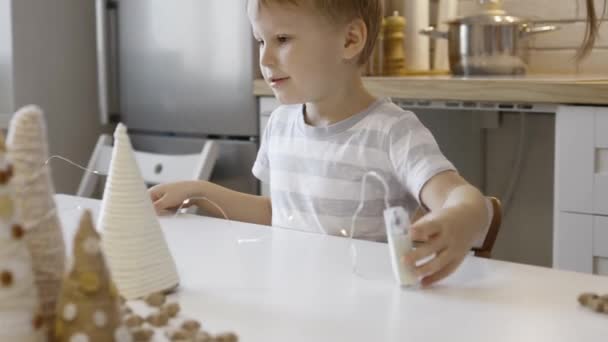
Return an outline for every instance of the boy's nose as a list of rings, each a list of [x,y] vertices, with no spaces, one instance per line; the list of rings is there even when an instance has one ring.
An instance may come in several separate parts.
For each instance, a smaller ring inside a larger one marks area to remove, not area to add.
[[[272,49],[265,47],[260,50],[260,65],[263,66],[273,66],[276,62]]]

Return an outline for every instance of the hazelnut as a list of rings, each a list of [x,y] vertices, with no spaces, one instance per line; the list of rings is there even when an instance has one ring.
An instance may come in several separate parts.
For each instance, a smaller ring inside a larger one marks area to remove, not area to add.
[[[168,336],[171,341],[182,341],[190,339],[190,334],[183,330],[176,330],[169,333]]]
[[[238,342],[238,338],[236,334],[232,333],[223,333],[221,334],[216,336],[215,339],[216,341],[221,342]]]
[[[146,321],[152,325],[157,327],[161,327],[167,325],[169,318],[167,314],[162,312],[157,313],[149,315],[146,319]]]
[[[578,300],[580,304],[584,306],[588,306],[591,301],[597,299],[598,297],[598,295],[593,293],[584,293],[580,295],[579,294]]]
[[[208,333],[203,331],[201,331],[197,333],[194,340],[196,342],[212,342],[213,340],[212,336]]]
[[[154,334],[153,330],[139,327],[132,330],[131,331],[132,336],[134,341],[139,342],[147,342],[151,340]]]
[[[145,302],[149,305],[155,307],[160,307],[165,303],[166,297],[165,295],[159,292],[151,294],[145,298]]]
[[[603,302],[598,298],[594,298],[596,299],[591,299],[587,306],[588,307],[594,311],[598,312],[602,312],[603,310]]]
[[[138,327],[142,325],[144,321],[142,317],[137,315],[128,315],[124,321],[125,325],[130,328]]]
[[[165,313],[171,318],[175,318],[180,311],[180,305],[177,303],[170,303],[166,304],[161,308],[161,312]]]
[[[194,320],[187,320],[182,323],[181,328],[189,332],[196,332],[201,329],[201,325],[198,321]]]

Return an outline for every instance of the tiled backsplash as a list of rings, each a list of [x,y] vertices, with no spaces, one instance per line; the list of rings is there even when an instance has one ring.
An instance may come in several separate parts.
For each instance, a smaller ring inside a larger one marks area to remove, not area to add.
[[[504,0],[504,6],[508,13],[522,17],[529,18],[539,25],[550,24],[560,26],[560,30],[552,33],[540,34],[531,39],[530,46],[529,66],[531,73],[567,73],[594,74],[601,73],[608,74],[608,32],[608,17],[600,27],[600,35],[596,43],[595,48],[589,57],[577,65],[575,58],[576,50],[583,40],[585,29],[586,8],[584,0]],[[459,0],[459,15],[468,15],[475,12],[477,0]],[[604,7],[604,0],[595,0],[596,10],[600,16]]]

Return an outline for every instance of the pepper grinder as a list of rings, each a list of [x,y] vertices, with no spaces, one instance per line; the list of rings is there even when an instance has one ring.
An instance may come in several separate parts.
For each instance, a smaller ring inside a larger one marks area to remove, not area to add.
[[[383,74],[386,76],[399,76],[403,74],[405,70],[405,60],[404,37],[404,28],[406,23],[405,18],[399,15],[398,11],[395,11],[392,16],[387,17],[386,21],[384,45],[384,70]]]

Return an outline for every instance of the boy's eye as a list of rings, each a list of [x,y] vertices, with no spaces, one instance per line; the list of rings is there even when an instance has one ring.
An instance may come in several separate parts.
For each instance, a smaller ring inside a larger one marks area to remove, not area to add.
[[[259,39],[257,40],[256,40],[259,46],[263,46],[264,45],[264,41],[260,39]]]
[[[290,37],[284,35],[280,35],[278,36],[277,37],[277,41],[281,44],[283,44],[289,41],[290,39]]]

